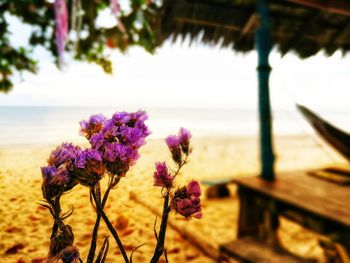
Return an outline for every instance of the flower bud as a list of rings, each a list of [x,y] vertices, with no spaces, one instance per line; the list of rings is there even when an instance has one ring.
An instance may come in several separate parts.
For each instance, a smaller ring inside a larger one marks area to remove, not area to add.
[[[174,135],[168,135],[170,136],[166,137],[165,141],[172,155],[172,159],[177,163],[180,164],[182,161],[182,156],[180,144],[180,140],[178,136]]]
[[[154,186],[159,186],[169,188],[172,186],[173,180],[174,179],[172,175],[169,173],[165,162],[158,162],[154,165],[156,166],[156,171],[155,171],[153,176],[154,178]]]
[[[189,144],[190,144],[189,139],[190,139],[192,135],[191,135],[190,131],[182,127],[181,127],[179,131],[179,139],[181,147],[182,150],[184,154],[188,155],[190,153],[190,149]]]

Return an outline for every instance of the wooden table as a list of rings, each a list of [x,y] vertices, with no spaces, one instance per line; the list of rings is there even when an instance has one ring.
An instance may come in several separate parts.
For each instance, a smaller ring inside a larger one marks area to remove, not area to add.
[[[277,231],[279,224],[278,216],[284,216],[310,229],[331,237],[350,251],[350,187],[339,185],[310,176],[306,172],[300,171],[290,173],[278,174],[275,181],[269,182],[257,177],[235,179],[234,181],[238,186],[238,192],[240,200],[240,211],[238,227],[238,240],[246,240],[246,237],[252,237],[263,242],[271,247],[278,247]],[[234,253],[235,245],[229,244],[221,247],[221,250],[229,254]]]

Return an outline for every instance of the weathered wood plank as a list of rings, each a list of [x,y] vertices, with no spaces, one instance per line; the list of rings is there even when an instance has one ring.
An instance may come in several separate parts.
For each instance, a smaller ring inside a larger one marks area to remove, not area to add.
[[[221,258],[227,256],[243,262],[273,263],[291,263],[310,262],[305,259],[301,259],[284,251],[275,249],[255,239],[250,237],[246,237],[229,243],[221,246],[220,251]]]
[[[350,188],[315,178],[306,174],[304,171],[289,173],[279,174],[277,180],[273,182],[269,182],[257,177],[234,179],[240,188],[242,187],[253,190],[281,202],[317,215],[329,221],[342,225],[347,228],[350,228]]]
[[[349,185],[350,183],[350,176],[348,176],[332,172],[328,172],[327,170],[317,170],[313,171],[310,171],[309,174],[318,178],[321,179],[335,183],[343,185]]]

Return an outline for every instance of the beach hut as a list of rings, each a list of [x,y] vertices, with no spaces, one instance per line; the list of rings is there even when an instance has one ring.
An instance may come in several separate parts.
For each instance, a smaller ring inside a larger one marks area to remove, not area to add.
[[[196,39],[206,44],[219,44],[223,47],[239,52],[246,52],[256,49],[258,55],[257,68],[259,96],[260,144],[261,168],[260,177],[236,179],[240,201],[240,212],[238,226],[238,240],[220,246],[220,252],[245,262],[306,262],[281,252],[277,232],[279,224],[278,218],[282,215],[297,222],[302,225],[325,235],[332,235],[332,239],[343,245],[350,256],[350,195],[348,189],[307,175],[306,172],[296,172],[284,175],[279,174],[275,180],[271,112],[269,88],[269,77],[271,70],[269,63],[269,55],[273,46],[283,55],[292,51],[302,58],[307,58],[323,50],[328,56],[340,49],[344,54],[350,50],[350,1],[340,0],[325,1],[321,0],[253,0],[165,0],[162,6],[159,23],[159,44],[169,38],[175,40],[180,37],[184,38],[189,36],[191,40]]]
[[[200,41],[206,44],[219,44],[223,47],[232,49],[237,52],[246,52],[256,49],[258,56],[257,69],[258,75],[259,101],[261,177],[267,180],[274,180],[274,158],[269,87],[269,77],[271,70],[269,63],[269,53],[274,46],[283,55],[289,52],[294,52],[302,58],[307,58],[322,50],[328,55],[332,55],[335,51],[340,50],[345,53],[350,50],[350,2],[343,0],[324,1],[318,0],[289,0],[285,1],[271,0],[259,0],[255,1],[247,0],[179,0],[175,1],[165,0],[163,4],[159,26],[159,43],[170,38],[174,40],[180,37],[184,38],[188,35],[191,40],[201,37]]]

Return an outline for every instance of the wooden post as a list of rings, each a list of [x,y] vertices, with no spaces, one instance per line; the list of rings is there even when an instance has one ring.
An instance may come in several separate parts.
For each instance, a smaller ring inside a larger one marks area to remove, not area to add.
[[[261,175],[263,179],[271,181],[275,179],[274,172],[274,155],[272,147],[272,133],[271,135],[272,127],[270,103],[269,88],[269,79],[271,68],[269,64],[269,55],[272,47],[269,26],[269,13],[267,4],[267,0],[257,0],[256,5],[256,10],[259,17],[260,24],[255,34],[255,43],[258,55],[258,65],[257,69],[258,73],[259,101],[259,110],[260,132],[260,145],[261,167]]]

